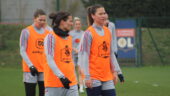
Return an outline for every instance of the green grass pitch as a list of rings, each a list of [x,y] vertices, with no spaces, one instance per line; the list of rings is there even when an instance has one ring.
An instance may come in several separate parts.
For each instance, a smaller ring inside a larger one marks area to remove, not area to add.
[[[165,66],[161,67],[155,66],[157,67],[138,67],[140,68],[132,67],[122,67],[126,82],[123,84],[118,83],[116,86],[117,96],[170,96],[170,66]],[[0,67],[0,96],[25,96],[24,93],[24,87],[22,81],[22,72],[20,68],[16,68]],[[84,94],[80,94],[80,96],[87,96]]]

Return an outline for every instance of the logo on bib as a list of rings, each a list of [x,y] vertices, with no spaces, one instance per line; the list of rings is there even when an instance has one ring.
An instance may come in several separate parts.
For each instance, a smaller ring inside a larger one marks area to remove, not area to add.
[[[36,40],[36,47],[39,49],[43,49],[44,47],[44,39],[40,38]]]
[[[106,41],[102,41],[104,42],[100,45],[99,44],[98,51],[98,56],[104,58],[108,58],[110,55],[109,49],[110,51],[109,45]]]
[[[61,49],[61,61],[66,63],[70,63],[71,61],[71,48],[68,47],[68,45],[66,45],[65,48]]]

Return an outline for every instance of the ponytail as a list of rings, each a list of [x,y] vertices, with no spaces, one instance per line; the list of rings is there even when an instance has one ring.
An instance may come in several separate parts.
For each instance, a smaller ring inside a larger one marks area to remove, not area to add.
[[[50,19],[52,19],[52,26],[55,27],[59,27],[61,20],[67,21],[65,20],[67,20],[70,15],[71,17],[71,14],[67,12],[59,11],[61,12],[55,13],[51,13],[49,16]]]
[[[87,14],[87,20],[88,26],[91,26],[94,22],[93,18],[92,17],[93,14],[94,16],[98,8],[102,8],[104,6],[97,4],[96,5],[90,6],[87,8],[87,12],[88,16]]]
[[[52,19],[52,23],[51,26],[55,26],[55,22],[57,13],[51,13],[49,16],[50,19]]]

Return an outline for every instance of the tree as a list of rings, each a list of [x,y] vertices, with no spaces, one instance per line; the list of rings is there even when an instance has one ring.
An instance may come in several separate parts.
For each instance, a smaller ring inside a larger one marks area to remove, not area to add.
[[[147,16],[153,17],[170,16],[170,9],[169,4],[170,6],[170,1],[168,0],[82,0],[83,3],[85,7],[96,4],[100,4],[104,6],[106,10],[110,17],[120,17],[118,18],[127,17],[140,17],[144,16],[149,17]]]

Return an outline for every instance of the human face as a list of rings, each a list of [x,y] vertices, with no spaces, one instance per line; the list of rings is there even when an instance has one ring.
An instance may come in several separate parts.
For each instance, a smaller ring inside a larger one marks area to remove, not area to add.
[[[77,20],[77,22],[76,20],[74,26],[76,30],[81,30],[81,21]]]
[[[44,27],[45,23],[46,25],[46,15],[39,15],[38,17],[34,18],[34,23],[37,28],[41,28]]]
[[[96,8],[96,13],[91,15],[93,16],[92,17],[94,21],[94,23],[100,26],[103,26],[106,19],[106,13],[104,8],[102,7],[97,9]]]
[[[74,25],[73,24],[72,16],[68,16],[68,19],[66,21],[62,20],[60,24],[61,24],[62,28],[64,31],[68,31],[72,29],[70,28]]]

